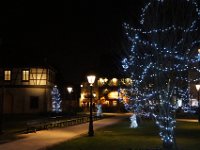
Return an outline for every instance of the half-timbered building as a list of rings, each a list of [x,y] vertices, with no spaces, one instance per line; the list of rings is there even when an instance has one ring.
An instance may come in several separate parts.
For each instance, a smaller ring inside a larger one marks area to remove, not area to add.
[[[4,114],[8,114],[33,113],[43,113],[50,112],[52,107],[51,104],[51,92],[52,88],[55,84],[55,71],[54,69],[50,67],[37,66],[35,67],[8,67],[0,68],[0,93],[3,112]]]

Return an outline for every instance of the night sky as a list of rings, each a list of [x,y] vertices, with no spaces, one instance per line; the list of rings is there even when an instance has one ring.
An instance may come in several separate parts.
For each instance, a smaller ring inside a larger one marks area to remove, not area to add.
[[[100,76],[116,76],[121,75],[122,71],[120,62],[123,55],[123,44],[124,34],[122,28],[122,22],[129,20],[136,20],[137,11],[140,10],[138,1],[128,0],[109,1],[103,0],[96,1],[82,0],[77,1],[73,0],[59,1],[35,1],[19,0],[21,1],[1,2],[0,17],[0,36],[1,52],[0,61],[1,65],[7,64],[24,65],[41,65],[46,63],[56,68],[64,81],[76,82],[76,83],[80,82],[86,78],[86,73],[93,72]]]

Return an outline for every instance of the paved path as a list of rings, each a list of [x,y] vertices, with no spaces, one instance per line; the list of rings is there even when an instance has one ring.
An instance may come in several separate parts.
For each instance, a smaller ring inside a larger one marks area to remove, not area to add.
[[[58,143],[72,139],[80,136],[84,134],[87,134],[88,130],[88,123],[83,123],[85,124],[80,124],[78,125],[61,128],[58,128],[47,130],[38,131],[35,133],[24,134],[18,135],[22,138],[8,143],[2,144],[0,144],[0,150],[45,150],[46,148]],[[115,112],[114,117],[107,118],[93,122],[94,126],[94,130],[110,125],[115,124],[119,122],[125,117],[131,116],[130,115],[129,113],[121,114],[116,114]]]
[[[198,120],[196,119],[176,119],[177,121],[190,122],[198,122]]]

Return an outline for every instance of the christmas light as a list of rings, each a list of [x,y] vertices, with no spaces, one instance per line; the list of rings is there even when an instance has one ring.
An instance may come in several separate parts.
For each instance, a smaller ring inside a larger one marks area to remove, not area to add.
[[[132,27],[130,24],[126,23],[123,24],[126,36],[131,45],[130,50],[126,53],[130,54],[122,60],[122,67],[124,68],[124,72],[134,81],[133,86],[129,89],[119,88],[119,94],[120,96],[119,101],[123,103],[128,111],[133,111],[137,115],[144,114],[144,112],[151,112],[150,116],[154,119],[160,130],[159,134],[165,146],[170,146],[174,144],[175,135],[174,134],[175,125],[176,123],[174,113],[176,110],[176,99],[181,98],[183,101],[183,105],[187,105],[190,94],[188,84],[195,83],[196,81],[200,81],[200,77],[198,74],[200,70],[197,65],[200,60],[200,53],[197,54],[197,50],[200,44],[200,40],[197,34],[198,34],[200,22],[200,10],[196,0],[184,0],[177,1],[171,0],[160,0],[154,1],[152,0],[145,5],[142,9],[139,22],[141,27],[137,28]],[[192,14],[194,15],[181,18],[181,14]],[[197,74],[197,76],[189,77],[190,72]],[[174,14],[166,14],[169,10],[178,16],[171,16]],[[124,97],[129,98],[128,102],[124,100]]]
[[[52,111],[58,113],[62,111],[61,106],[61,102],[63,101],[61,100],[59,91],[56,85],[55,85],[52,90],[51,92],[52,98]]]

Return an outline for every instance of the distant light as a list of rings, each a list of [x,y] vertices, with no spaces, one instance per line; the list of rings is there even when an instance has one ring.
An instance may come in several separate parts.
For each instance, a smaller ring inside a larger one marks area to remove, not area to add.
[[[200,53],[200,49],[198,49],[198,53]]]
[[[68,93],[72,93],[73,89],[72,87],[67,87],[67,89]]]
[[[199,91],[200,89],[200,84],[196,84],[196,90]]]

